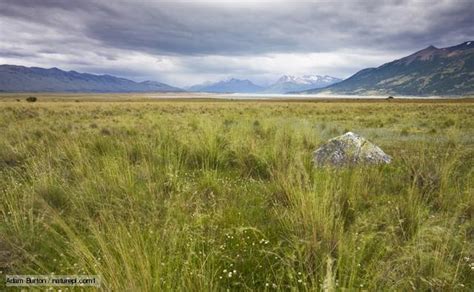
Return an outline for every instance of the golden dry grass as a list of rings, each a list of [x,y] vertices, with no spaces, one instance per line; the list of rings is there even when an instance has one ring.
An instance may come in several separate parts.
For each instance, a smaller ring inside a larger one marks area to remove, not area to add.
[[[474,103],[470,100],[249,101],[195,100],[148,100],[143,96],[62,96],[39,95],[37,103],[26,103],[22,97],[4,95],[0,105],[0,232],[3,250],[9,253],[9,261],[1,268],[3,273],[28,274],[100,274],[104,280],[103,289],[116,291],[197,290],[316,290],[338,288],[380,290],[473,290],[473,209]],[[393,157],[393,163],[385,166],[338,169],[314,169],[310,154],[321,142],[349,130],[359,133],[378,145]],[[98,102],[112,97],[111,102]]]

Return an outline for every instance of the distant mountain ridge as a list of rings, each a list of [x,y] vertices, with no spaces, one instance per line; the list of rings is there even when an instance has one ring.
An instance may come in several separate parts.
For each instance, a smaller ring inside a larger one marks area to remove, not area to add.
[[[242,80],[234,78],[216,82],[207,82],[195,85],[185,88],[186,90],[194,92],[226,93],[286,93],[292,91],[298,91],[324,87],[341,81],[342,79],[329,76],[311,75],[298,76],[284,75],[274,83],[266,87],[264,86],[257,85],[248,80]]]
[[[326,75],[325,76],[317,75],[307,75],[299,76],[285,75],[280,78],[273,84],[266,88],[263,92],[268,93],[285,93],[305,90],[325,87],[341,81],[342,79],[337,78]]]
[[[30,67],[11,65],[0,65],[0,91],[9,92],[25,92],[29,91],[34,92],[180,92],[184,90],[160,82],[152,81],[137,82],[130,80],[109,75],[97,75],[86,73],[81,73],[74,71],[64,71],[57,68],[46,69],[37,67]]]
[[[213,83],[212,82],[208,82],[201,84],[191,86],[185,89],[189,91],[198,92],[221,93],[254,93],[262,91],[264,88],[260,86],[255,84],[248,80],[244,80],[233,78]]]
[[[300,92],[304,93],[374,95],[379,94],[392,94],[421,96],[436,95],[465,95],[474,94],[474,41],[469,41],[455,46],[444,48],[438,48],[430,46],[406,57],[384,64],[376,68],[367,68],[336,84],[320,89],[313,89]]]

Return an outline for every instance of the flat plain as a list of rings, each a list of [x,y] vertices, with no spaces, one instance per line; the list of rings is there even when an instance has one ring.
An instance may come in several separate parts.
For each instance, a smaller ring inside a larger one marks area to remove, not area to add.
[[[318,100],[240,101],[201,99],[148,99],[144,96],[76,95],[41,95],[36,103],[26,103],[24,95],[3,95],[0,104],[0,268],[3,274],[67,274],[98,275],[102,277],[102,289],[116,291],[159,291],[287,290],[302,291],[356,289],[374,291],[397,290],[474,291],[474,286],[474,179],[474,99],[418,100]],[[322,142],[348,131],[356,132],[378,145],[394,159],[389,165],[340,168],[314,168],[311,154]]]

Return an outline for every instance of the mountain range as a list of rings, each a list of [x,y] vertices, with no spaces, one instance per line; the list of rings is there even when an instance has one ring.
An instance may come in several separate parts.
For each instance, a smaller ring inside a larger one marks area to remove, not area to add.
[[[326,76],[314,75],[307,75],[299,76],[285,75],[280,78],[273,84],[263,90],[264,93],[286,93],[296,91],[302,91],[310,89],[320,88],[325,87],[338,82],[342,81],[342,79],[337,78],[325,75]]]
[[[469,41],[455,46],[444,48],[438,48],[430,46],[411,55],[382,65],[376,68],[368,68],[360,71],[343,81],[324,88],[307,90],[299,93],[342,94],[371,95],[386,94],[412,95],[419,96],[440,95],[449,96],[474,94],[474,41]]]
[[[257,85],[248,80],[242,80],[233,78],[217,82],[207,82],[200,84],[187,87],[186,90],[194,92],[227,93],[286,93],[292,91],[301,91],[311,89],[324,87],[341,81],[342,79],[329,76],[311,75],[298,76],[284,75],[274,83],[266,87]]]
[[[180,92],[185,90],[155,81],[150,81],[136,82],[128,79],[107,75],[98,75],[73,71],[66,71],[56,68],[52,68],[48,69],[36,67],[29,67],[13,65],[0,65],[0,91],[9,92]],[[186,88],[186,90],[193,92],[228,93],[285,93],[289,91],[299,91],[308,89],[322,87],[341,80],[330,76],[306,75],[301,77],[285,75],[272,84],[267,87],[257,85],[248,80],[243,80],[232,78],[216,82],[208,82]]]
[[[233,78],[213,83],[209,82],[185,88],[193,92],[230,93],[284,93],[369,95],[445,96],[474,95],[474,41],[469,41],[452,47],[440,48],[430,46],[406,57],[384,64],[376,68],[366,68],[344,80],[329,76],[310,75],[298,76],[285,75],[269,86],[259,86],[248,80],[242,80]],[[98,75],[73,71],[64,71],[57,68],[46,69],[42,68],[11,65],[0,65],[0,91],[9,92],[180,92],[185,90],[155,81],[148,81],[138,82],[123,78],[107,75]]]
[[[35,67],[28,67],[12,65],[0,65],[0,91],[13,92],[179,92],[184,90],[159,82],[151,81],[137,82],[123,78],[116,77],[109,75],[97,75],[85,73],[79,73],[75,71],[64,71],[57,68],[53,68],[47,69]]]

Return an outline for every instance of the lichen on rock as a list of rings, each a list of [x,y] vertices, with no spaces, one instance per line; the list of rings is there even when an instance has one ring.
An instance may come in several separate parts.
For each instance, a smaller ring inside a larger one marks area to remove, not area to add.
[[[335,166],[343,166],[363,164],[386,164],[391,162],[391,157],[384,153],[384,151],[374,144],[362,137],[352,132],[348,132],[343,135],[331,139],[315,151],[314,151],[313,155],[315,166],[320,167],[328,165]]]

